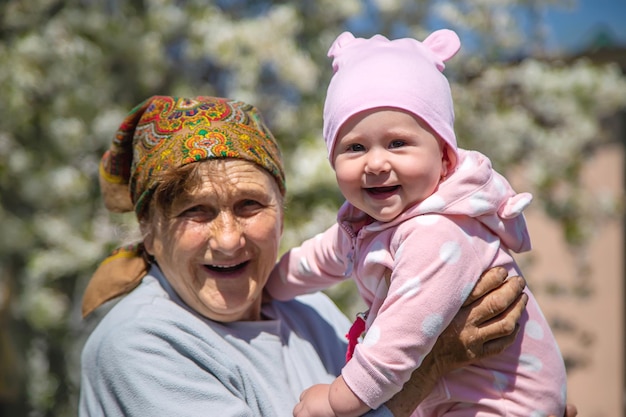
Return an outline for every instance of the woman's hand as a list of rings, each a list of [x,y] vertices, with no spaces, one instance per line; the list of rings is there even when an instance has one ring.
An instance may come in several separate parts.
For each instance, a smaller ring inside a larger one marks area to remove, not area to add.
[[[499,266],[485,272],[477,283],[472,292],[449,326],[445,329],[438,339],[433,349],[434,359],[441,375],[475,361],[498,354],[511,345],[517,336],[519,329],[518,322],[524,310],[529,297],[522,292],[526,284],[525,280],[521,277],[512,277],[507,280],[507,271]]]

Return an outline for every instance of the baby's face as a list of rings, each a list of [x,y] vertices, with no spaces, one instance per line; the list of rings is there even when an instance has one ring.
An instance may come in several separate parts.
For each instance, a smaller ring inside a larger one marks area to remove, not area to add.
[[[339,188],[346,199],[355,206],[377,220],[386,222],[392,220],[408,208],[422,201],[435,191],[440,181],[447,173],[449,162],[445,156],[443,144],[428,125],[410,113],[395,108],[378,108],[358,113],[351,117],[339,130],[333,153],[334,167]]]

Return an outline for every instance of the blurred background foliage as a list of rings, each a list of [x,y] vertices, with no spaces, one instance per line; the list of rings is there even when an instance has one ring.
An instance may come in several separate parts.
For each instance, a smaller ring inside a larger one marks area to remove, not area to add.
[[[626,105],[626,79],[615,65],[596,65],[584,59],[567,61],[551,57],[544,49],[545,22],[541,21],[541,9],[550,3],[527,0],[358,0],[280,1],[258,0],[3,0],[0,9],[0,416],[71,416],[76,414],[80,348],[97,318],[85,321],[80,318],[80,301],[86,282],[100,260],[132,232],[132,217],[108,214],[101,203],[97,181],[98,162],[124,115],[149,95],[219,95],[256,103],[282,145],[288,172],[288,207],[284,249],[332,224],[341,199],[326,159],[321,133],[323,99],[331,68],[325,53],[333,39],[346,28],[365,38],[380,32],[390,37],[411,36],[421,39],[438,27],[457,29],[466,45],[447,67],[456,102],[458,138],[462,147],[485,151],[501,172],[521,171],[539,205],[562,225],[571,247],[582,251],[592,225],[620,212],[620,197],[582,195],[579,183],[580,166],[606,139],[603,121]],[[358,298],[350,285],[331,293],[348,312]]]

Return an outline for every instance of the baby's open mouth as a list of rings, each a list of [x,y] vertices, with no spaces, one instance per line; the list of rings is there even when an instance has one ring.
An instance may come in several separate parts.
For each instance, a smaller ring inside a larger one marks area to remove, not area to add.
[[[397,184],[396,186],[380,187],[375,187],[366,189],[367,193],[377,194],[381,194],[390,193],[395,191],[400,188]]]

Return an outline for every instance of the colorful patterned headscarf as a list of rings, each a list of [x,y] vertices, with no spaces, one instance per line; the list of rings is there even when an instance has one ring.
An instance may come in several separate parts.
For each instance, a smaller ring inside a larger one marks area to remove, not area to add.
[[[273,176],[283,196],[285,192],[285,181],[281,155],[276,141],[264,123],[261,115],[254,106],[238,101],[223,98],[209,97],[183,98],[163,96],[153,96],[135,107],[122,122],[109,149],[102,158],[100,165],[100,182],[105,205],[110,211],[121,212],[134,211],[140,217],[157,185],[161,173],[192,163],[213,159],[241,159],[257,164]],[[119,248],[100,265],[87,286],[83,299],[83,317],[105,302],[128,292],[137,287],[149,266],[143,246],[139,244]]]
[[[134,108],[120,126],[110,148],[102,158],[100,166],[101,182],[128,185],[130,201],[136,213],[140,214],[157,184],[159,173],[195,162],[211,159],[235,158],[252,162],[263,168],[273,176],[283,196],[286,190],[281,155],[276,141],[264,123],[260,114],[254,106],[238,101],[222,98],[208,97],[182,98],[163,96],[153,96]],[[105,194],[105,204],[114,211],[129,211],[128,205],[110,204]]]

